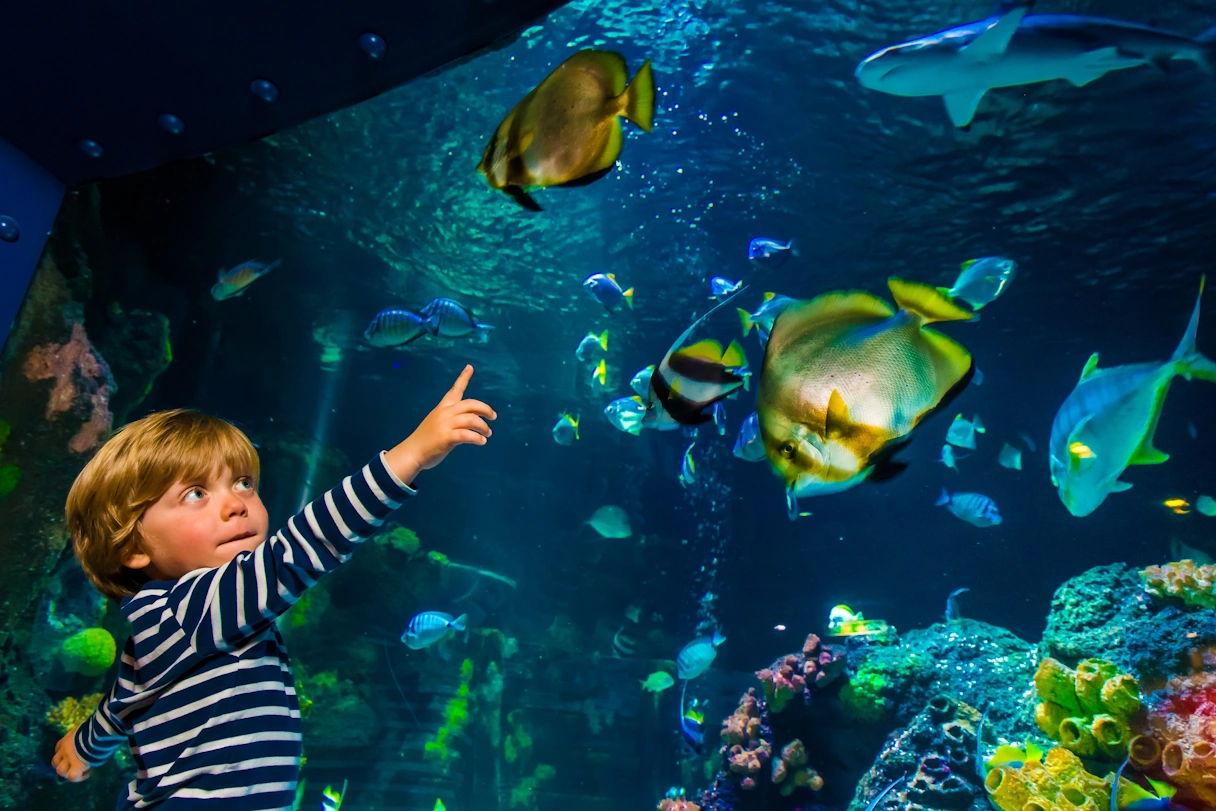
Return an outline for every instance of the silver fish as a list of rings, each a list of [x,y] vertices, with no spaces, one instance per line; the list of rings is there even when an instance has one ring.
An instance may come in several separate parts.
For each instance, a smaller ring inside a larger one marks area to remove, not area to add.
[[[630,388],[641,397],[646,397],[648,393],[650,381],[655,369],[655,365],[651,364],[638,371],[633,377],[630,382]]]
[[[636,436],[640,434],[643,426],[642,421],[646,411],[645,403],[637,396],[618,398],[610,402],[604,409],[604,414],[612,425],[619,430]]]
[[[420,313],[427,321],[428,327],[433,334],[441,337],[456,338],[474,334],[481,343],[488,341],[489,334],[495,327],[478,322],[471,311],[462,304],[450,298],[439,297],[434,299],[421,309]]]
[[[676,656],[677,677],[686,680],[694,679],[706,672],[712,664],[716,656],[716,647],[723,643],[726,637],[716,630],[711,635],[699,637],[685,645]]]
[[[429,329],[425,319],[419,314],[409,310],[396,308],[390,308],[381,311],[374,316],[364,332],[364,338],[369,344],[379,347],[402,347],[429,333]]]
[[[936,502],[936,506],[946,506],[949,511],[960,519],[978,527],[985,528],[1001,524],[1002,519],[996,504],[990,497],[976,493],[958,493],[950,494],[943,486],[941,494]]]
[[[962,415],[958,413],[948,430],[946,440],[950,444],[972,450],[976,449],[976,435],[987,432],[978,414],[970,421],[965,420]]]
[[[1000,452],[998,458],[998,463],[1003,467],[1015,470],[1022,470],[1022,454],[1021,450],[1005,442]]]
[[[710,283],[711,291],[710,298],[715,299],[724,298],[738,292],[742,286],[742,281],[733,282],[723,277],[718,276],[711,278]]]
[[[606,329],[598,336],[593,333],[588,333],[580,342],[575,352],[577,360],[586,361],[593,350],[597,347],[606,352],[608,348],[608,331]]]
[[[960,298],[977,311],[993,301],[1003,293],[1016,274],[1018,266],[1014,260],[1002,257],[984,257],[963,262],[960,274],[952,288],[938,288],[950,298]],[[977,370],[975,375],[981,378],[979,382],[973,381],[979,386],[982,382],[982,377]]]
[[[440,612],[423,612],[413,616],[400,640],[410,648],[416,650],[425,648],[442,640],[452,631],[462,631],[466,629],[467,615],[462,615],[454,619],[450,614]]]

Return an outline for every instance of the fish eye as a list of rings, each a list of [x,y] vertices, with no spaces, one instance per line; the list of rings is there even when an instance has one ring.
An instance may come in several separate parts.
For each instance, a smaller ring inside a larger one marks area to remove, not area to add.
[[[780,455],[788,459],[793,459],[796,454],[796,448],[793,442],[788,441],[779,447],[779,451]]]

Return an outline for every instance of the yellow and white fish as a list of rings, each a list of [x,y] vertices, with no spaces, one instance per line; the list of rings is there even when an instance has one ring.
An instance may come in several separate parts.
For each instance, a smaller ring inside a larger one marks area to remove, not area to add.
[[[239,264],[228,270],[221,269],[217,275],[217,280],[211,289],[211,296],[218,301],[243,295],[245,291],[253,282],[277,268],[281,263],[281,258],[269,263],[263,263],[256,260],[248,260]]]
[[[620,155],[624,138],[619,117],[626,117],[647,132],[651,131],[655,106],[654,76],[648,59],[629,83],[626,62],[618,52],[585,49],[569,57],[509,111],[488,142],[478,167],[491,187],[505,192],[526,209],[540,211],[540,207],[527,191],[544,187],[584,185],[601,178],[611,170]]]
[[[1180,376],[1216,382],[1216,363],[1199,353],[1195,344],[1204,279],[1185,334],[1173,355],[1164,362],[1132,364],[1098,370],[1098,353],[1094,353],[1087,362],[1075,388],[1061,406],[1053,422],[1049,451],[1051,477],[1061,500],[1072,515],[1082,517],[1091,514],[1112,493],[1130,489],[1132,485],[1118,479],[1129,465],[1161,464],[1170,457],[1152,446],[1163,403],[1173,377]]]
[[[890,478],[906,466],[891,461],[892,454],[907,441],[908,435],[927,415],[946,404],[970,379],[973,366],[969,351],[953,340],[925,326],[936,321],[969,320],[975,317],[931,286],[892,278],[888,283],[899,310],[874,295],[860,291],[838,291],[788,305],[774,320],[761,371],[756,407],[766,452],[775,471],[784,480],[791,517],[796,513],[796,498],[840,492],[868,479]]]

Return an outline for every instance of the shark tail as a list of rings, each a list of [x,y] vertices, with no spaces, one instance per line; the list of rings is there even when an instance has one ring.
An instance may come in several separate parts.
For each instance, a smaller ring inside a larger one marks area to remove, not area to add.
[[[1216,363],[1199,352],[1196,346],[1196,341],[1200,310],[1201,299],[1206,280],[1205,276],[1201,277],[1200,288],[1192,315],[1185,333],[1170,361],[1177,364],[1177,373],[1189,379],[1193,377],[1216,383]]]

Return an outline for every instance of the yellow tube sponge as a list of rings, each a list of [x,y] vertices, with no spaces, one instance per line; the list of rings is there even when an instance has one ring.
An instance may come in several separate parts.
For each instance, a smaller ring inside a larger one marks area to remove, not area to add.
[[[114,662],[116,655],[116,643],[112,635],[103,628],[89,628],[76,633],[63,642],[59,651],[59,659],[66,670],[88,676],[97,676],[106,672]]]
[[[1216,608],[1216,565],[1198,565],[1192,560],[1186,559],[1160,566],[1150,566],[1139,572],[1144,584],[1145,591],[1159,597],[1175,597],[1190,605],[1205,608]]]
[[[1118,761],[1127,755],[1131,734],[1130,717],[1141,709],[1139,682],[1130,675],[1122,672],[1111,662],[1098,659],[1084,659],[1074,671],[1055,659],[1044,658],[1034,680],[1041,700],[1035,711],[1035,722],[1043,732],[1069,750],[1084,757],[1099,756]]]
[[[1107,811],[1110,804],[1110,783],[1087,772],[1078,756],[1063,747],[1055,747],[1041,761],[1027,762],[1016,768],[1009,765],[1000,766],[990,771],[984,785],[993,803],[1004,811]],[[1119,788],[1122,794],[1125,779]]]

